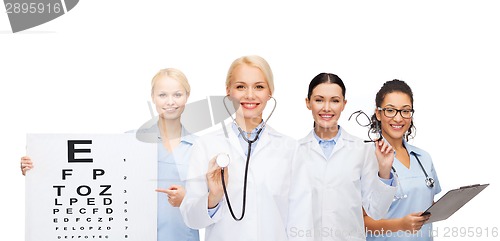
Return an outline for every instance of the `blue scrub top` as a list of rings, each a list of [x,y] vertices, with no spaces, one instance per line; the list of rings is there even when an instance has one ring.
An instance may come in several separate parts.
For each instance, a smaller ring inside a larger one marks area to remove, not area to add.
[[[157,134],[158,144],[158,188],[168,189],[172,184],[180,185],[185,187],[185,178],[187,173],[189,157],[191,153],[191,148],[196,137],[192,135],[182,127],[181,140],[178,146],[170,153],[163,145],[158,126],[154,124],[150,129],[144,132],[153,132]],[[157,193],[157,241],[199,241],[199,234],[198,230],[192,229],[186,226],[182,218],[179,207],[172,207],[168,202],[168,196],[164,193]]]
[[[409,169],[395,158],[393,165],[399,178],[398,189],[393,202],[390,207],[385,219],[389,219],[400,218],[412,213],[425,211],[434,201],[434,196],[439,193],[441,189],[437,175],[433,165],[432,160],[429,154],[423,150],[404,142],[405,147],[409,154],[410,158],[410,167]],[[391,233],[384,235],[375,232],[367,234],[367,240],[403,240],[407,241],[414,240],[433,240],[432,235],[432,224],[425,224],[416,234],[412,234],[402,231]],[[429,176],[435,180],[434,188],[428,188],[425,182],[426,177],[416,158],[413,153],[417,155],[425,170]],[[400,198],[406,194],[407,198]]]

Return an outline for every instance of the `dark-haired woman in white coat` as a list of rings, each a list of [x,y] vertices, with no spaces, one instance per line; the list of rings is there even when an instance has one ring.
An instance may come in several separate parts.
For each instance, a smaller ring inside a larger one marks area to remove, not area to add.
[[[312,183],[313,199],[313,211],[315,235],[315,240],[366,240],[363,219],[363,207],[371,217],[378,219],[385,215],[391,203],[396,189],[393,185],[393,178],[391,172],[391,166],[394,159],[394,152],[391,146],[383,140],[379,140],[374,143],[364,143],[361,139],[351,135],[344,129],[339,126],[338,120],[347,102],[345,98],[345,87],[341,79],[334,74],[320,73],[310,83],[306,102],[307,108],[311,110],[314,120],[314,129],[305,137],[299,141],[298,159],[306,163]]]

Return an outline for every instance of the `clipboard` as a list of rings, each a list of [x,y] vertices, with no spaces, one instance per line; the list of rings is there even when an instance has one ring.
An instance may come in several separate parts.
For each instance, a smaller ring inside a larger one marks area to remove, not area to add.
[[[425,214],[431,213],[432,215],[426,223],[430,223],[439,221],[444,220],[448,218],[457,211],[478,194],[486,188],[490,184],[474,184],[476,185],[465,186],[455,189],[449,191],[436,202],[427,209],[422,215],[427,215]]]

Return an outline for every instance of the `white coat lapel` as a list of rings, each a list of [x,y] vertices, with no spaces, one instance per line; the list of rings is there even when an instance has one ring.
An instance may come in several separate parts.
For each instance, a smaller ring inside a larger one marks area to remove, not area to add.
[[[220,135],[224,136],[224,137],[231,147],[235,149],[232,150],[236,150],[236,151],[242,158],[246,158],[245,153],[243,150],[237,135],[232,128],[232,122],[228,125],[226,125],[226,127],[228,136],[227,138],[223,131],[222,133],[221,131]]]
[[[340,131],[341,135],[333,150],[331,155],[335,155],[333,154],[339,151],[346,146],[346,143],[349,143],[354,141],[354,140],[353,136],[352,136],[343,129],[341,127]]]
[[[338,141],[335,145],[333,150],[332,151],[331,156],[335,154],[335,153],[343,148],[345,144],[345,142],[344,137],[343,139],[341,135],[341,138],[338,139]]]
[[[255,149],[252,148],[252,155],[254,155],[262,150],[262,148],[271,144],[270,135],[269,133],[274,131],[268,125],[261,133]]]
[[[323,151],[320,146],[317,139],[314,136],[313,129],[309,134],[306,139],[306,142],[310,142],[308,144],[311,149],[312,150],[317,153],[317,154],[326,158]]]

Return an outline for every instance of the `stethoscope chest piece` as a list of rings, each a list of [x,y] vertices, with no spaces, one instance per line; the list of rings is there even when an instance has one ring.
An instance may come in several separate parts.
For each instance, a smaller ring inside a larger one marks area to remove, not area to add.
[[[229,155],[224,153],[219,153],[216,159],[216,162],[219,167],[224,168],[228,166],[230,162],[230,160]]]
[[[432,188],[434,187],[434,179],[430,177],[427,177],[426,179],[426,183],[427,187]]]

